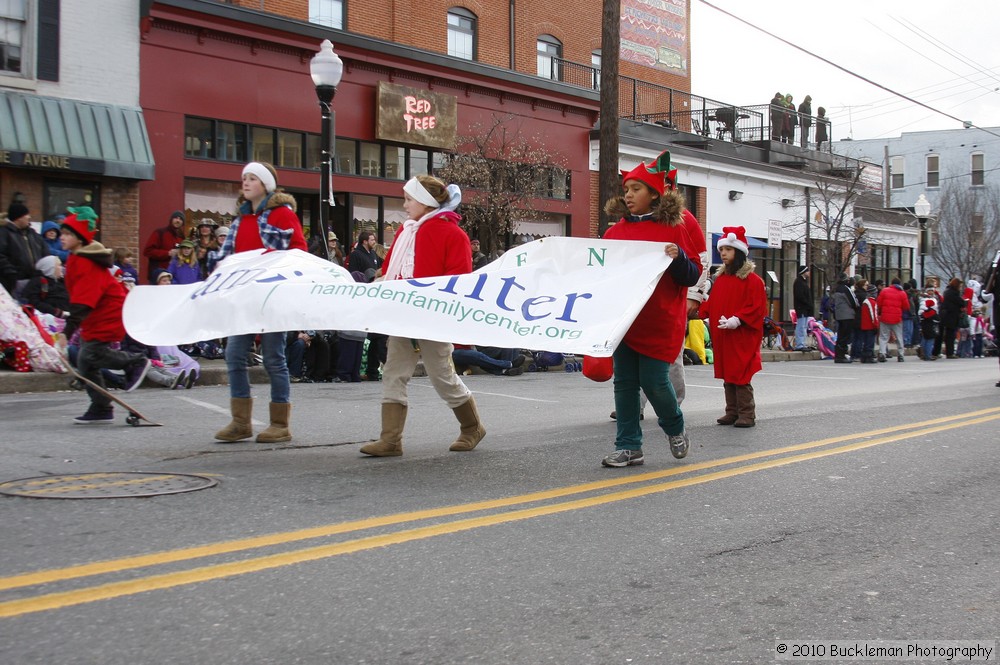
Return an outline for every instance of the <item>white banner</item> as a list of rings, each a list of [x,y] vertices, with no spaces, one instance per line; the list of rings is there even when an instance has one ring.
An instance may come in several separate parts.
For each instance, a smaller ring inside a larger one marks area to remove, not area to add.
[[[299,250],[266,252],[258,251],[235,254],[223,261],[206,281],[190,285],[136,286],[124,303],[124,322],[129,335],[148,345],[175,345],[245,333],[300,330],[361,330],[392,335],[457,343],[604,356],[610,356],[647,300],[671,259],[665,255],[662,243],[571,238],[545,238],[517,247],[477,272],[462,275],[357,284],[347,270]]]

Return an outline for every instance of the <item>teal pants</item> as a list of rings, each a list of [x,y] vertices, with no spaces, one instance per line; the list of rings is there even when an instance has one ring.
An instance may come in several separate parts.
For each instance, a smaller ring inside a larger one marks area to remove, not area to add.
[[[623,342],[619,345],[614,354],[614,384],[617,430],[615,448],[638,450],[642,445],[642,432],[640,424],[640,389],[644,392],[658,417],[658,424],[668,436],[680,434],[684,431],[683,415],[677,402],[675,391],[669,380],[670,362],[658,360],[634,351]]]

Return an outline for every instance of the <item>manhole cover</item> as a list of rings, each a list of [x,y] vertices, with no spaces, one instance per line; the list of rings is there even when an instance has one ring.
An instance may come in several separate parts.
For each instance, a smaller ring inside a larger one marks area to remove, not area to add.
[[[196,491],[217,485],[216,479],[197,475],[165,473],[105,472],[34,477],[0,483],[0,494],[35,498],[78,499],[145,497]]]

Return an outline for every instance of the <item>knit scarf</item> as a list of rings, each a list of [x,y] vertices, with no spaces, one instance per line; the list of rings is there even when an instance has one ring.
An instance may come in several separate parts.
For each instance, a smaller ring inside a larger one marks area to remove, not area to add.
[[[413,275],[415,256],[415,242],[417,233],[424,222],[444,212],[454,211],[461,202],[461,189],[456,185],[452,184],[447,187],[450,199],[440,207],[430,211],[417,220],[406,220],[403,224],[403,230],[396,238],[393,245],[388,266],[383,271],[384,279],[411,279]]]

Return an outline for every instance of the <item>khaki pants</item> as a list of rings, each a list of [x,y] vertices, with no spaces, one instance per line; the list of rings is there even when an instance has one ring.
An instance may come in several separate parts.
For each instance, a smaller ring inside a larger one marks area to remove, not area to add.
[[[387,343],[387,359],[383,369],[383,403],[391,403],[408,404],[407,395],[407,385],[416,367],[418,359],[422,358],[426,372],[435,390],[451,409],[459,407],[470,399],[471,393],[456,373],[452,359],[453,344],[428,340],[416,340],[419,351],[414,348],[413,341],[409,338],[390,336]]]

